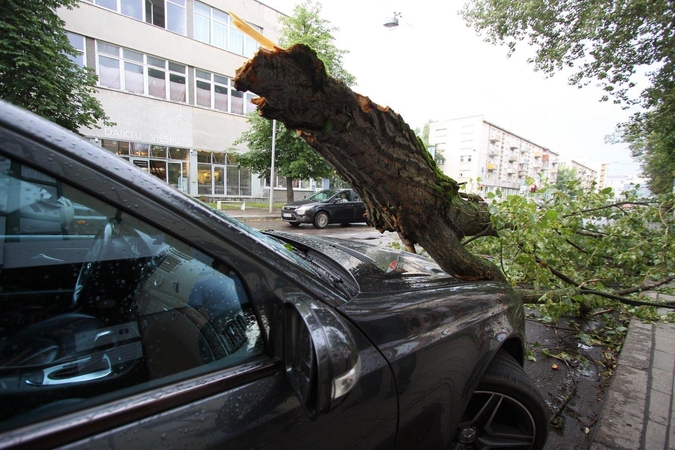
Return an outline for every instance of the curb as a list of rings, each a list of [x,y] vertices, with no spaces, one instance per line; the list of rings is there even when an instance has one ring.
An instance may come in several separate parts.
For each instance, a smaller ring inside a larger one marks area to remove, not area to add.
[[[617,362],[617,368],[609,388],[590,450],[668,449],[675,445],[675,418],[673,401],[675,362],[675,324],[646,324],[634,318],[630,322],[627,336]]]

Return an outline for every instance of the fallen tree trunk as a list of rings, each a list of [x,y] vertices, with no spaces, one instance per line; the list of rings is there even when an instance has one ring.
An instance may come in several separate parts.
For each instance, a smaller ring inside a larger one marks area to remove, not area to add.
[[[466,280],[505,280],[504,275],[493,263],[470,252],[460,243],[462,238],[485,232],[490,223],[487,205],[472,198],[464,199],[459,192],[459,185],[441,172],[417,136],[397,113],[373,103],[368,97],[357,94],[342,83],[328,76],[323,64],[308,46],[296,45],[286,50],[280,49],[270,50],[262,49],[238,71],[234,81],[237,90],[254,92],[261,97],[254,100],[261,115],[266,118],[280,120],[288,128],[298,130],[309,145],[332,165],[340,176],[358,192],[366,205],[368,222],[381,232],[397,231],[405,244],[420,244],[447,273]]]

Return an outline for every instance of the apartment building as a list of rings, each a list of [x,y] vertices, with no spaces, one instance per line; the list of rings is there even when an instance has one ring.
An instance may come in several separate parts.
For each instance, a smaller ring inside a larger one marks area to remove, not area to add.
[[[602,182],[597,170],[592,168],[588,165],[575,160],[566,158],[560,161],[560,168],[564,167],[575,171],[576,177],[580,180],[582,188],[586,189],[590,188],[593,184],[597,184],[599,186],[604,186],[606,179],[606,164],[601,168],[600,173],[602,176]]]
[[[441,167],[444,173],[461,183],[466,183],[467,192],[483,195],[499,190],[504,194],[523,194],[546,182],[555,182],[558,168],[558,154],[533,142],[485,120],[483,116],[473,116],[462,118],[436,121],[430,124],[429,143],[436,146],[437,151],[442,151],[446,161]]]
[[[255,0],[81,0],[78,8],[58,10],[72,43],[81,53],[78,62],[95,70],[99,78],[96,95],[115,126],[80,130],[86,137],[190,195],[214,198],[267,196],[265,182],[237,164],[238,155],[248,149],[232,144],[248,127],[246,114],[255,110],[251,102],[255,94],[237,91],[232,80],[236,71],[258,48],[257,43],[234,27],[228,10],[246,21],[273,41],[278,42],[281,13]]]

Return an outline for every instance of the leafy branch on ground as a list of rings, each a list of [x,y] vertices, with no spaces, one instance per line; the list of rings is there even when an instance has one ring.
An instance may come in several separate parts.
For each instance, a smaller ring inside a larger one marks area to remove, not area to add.
[[[531,197],[511,195],[503,198],[499,193],[488,195],[492,224],[498,236],[485,236],[467,243],[474,253],[483,254],[496,261],[510,282],[521,291],[524,302],[538,304],[554,318],[564,314],[583,315],[595,310],[613,308],[617,302],[627,305],[675,308],[674,302],[656,301],[656,293],[666,294],[673,291],[670,283],[675,280],[674,260],[675,252],[672,236],[675,224],[672,194],[642,198],[638,196],[639,184],[617,194],[611,189],[582,188],[578,180],[571,180],[563,186],[546,186]]]

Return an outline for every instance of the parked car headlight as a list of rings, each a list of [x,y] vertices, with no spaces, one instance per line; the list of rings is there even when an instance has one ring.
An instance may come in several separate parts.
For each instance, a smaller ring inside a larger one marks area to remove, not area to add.
[[[308,207],[304,206],[305,207],[300,207],[296,209],[296,213],[300,215],[304,215],[307,211],[308,210],[312,208]]]

